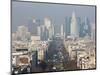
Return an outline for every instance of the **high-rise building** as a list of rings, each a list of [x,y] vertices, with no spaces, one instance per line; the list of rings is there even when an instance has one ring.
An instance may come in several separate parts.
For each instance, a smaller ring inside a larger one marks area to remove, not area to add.
[[[80,29],[82,22],[81,17],[77,17],[77,22],[79,34],[79,38],[80,36]]]
[[[57,25],[53,24],[53,33],[55,37],[57,31],[56,26]]]
[[[48,32],[47,27],[46,29],[45,25],[41,25],[41,40],[44,41],[48,40],[49,33]]]
[[[88,18],[89,17],[76,17],[74,12],[73,11],[72,17],[68,17],[68,15],[65,19],[65,23],[64,27],[65,37],[69,36],[78,37],[78,36],[81,37],[85,37],[86,36],[91,37],[91,27],[90,22]]]
[[[30,41],[31,37],[31,35],[29,31],[27,32],[26,33],[26,40],[29,41]]]
[[[71,24],[71,36],[74,37],[79,37],[79,33],[77,21],[76,17],[74,12],[72,13]]]
[[[45,17],[44,20],[44,24],[47,29],[49,29],[51,25],[51,19],[49,17]]]
[[[71,31],[70,25],[71,21],[71,17],[66,17],[65,19],[65,23],[64,27],[65,37],[70,36],[70,29]]]
[[[91,38],[94,42],[95,40],[96,35],[95,32],[96,34],[95,29],[95,24],[90,25],[92,26],[91,29]]]
[[[37,35],[40,36],[41,36],[41,29],[39,25],[37,28]]]
[[[49,39],[52,39],[54,35],[54,28],[53,24],[52,24],[49,29]]]
[[[64,34],[64,31],[63,24],[61,26],[61,36],[65,35]]]
[[[40,26],[41,30],[41,37],[40,35],[42,41],[43,39],[44,41],[44,28],[45,30],[44,25],[42,25]]]
[[[82,22],[80,26],[80,30],[79,33],[80,31],[79,35],[80,37],[84,37],[88,35],[90,38],[91,36],[91,29],[90,22],[88,18],[89,17],[84,17],[86,18],[82,18]]]
[[[52,35],[53,37],[55,33],[54,30],[54,25],[52,23]]]
[[[52,39],[52,38],[54,34],[54,26],[53,26],[50,18],[49,17],[45,17],[44,22],[45,30],[44,34],[45,33],[46,40],[48,37],[48,39]]]
[[[26,26],[22,25],[23,26],[19,26],[17,31],[16,32],[17,40],[22,41],[26,41],[30,40],[30,32],[28,32],[28,28]]]
[[[67,37],[71,35],[71,23],[72,17],[68,17],[68,15],[65,19],[64,29],[65,35],[65,37]],[[80,17],[76,17],[78,29],[80,33],[81,20],[81,18]]]
[[[37,27],[40,26],[40,20],[38,19],[32,18],[34,19],[30,19],[28,23],[29,32],[31,32],[31,35],[37,35],[38,34],[38,30]]]

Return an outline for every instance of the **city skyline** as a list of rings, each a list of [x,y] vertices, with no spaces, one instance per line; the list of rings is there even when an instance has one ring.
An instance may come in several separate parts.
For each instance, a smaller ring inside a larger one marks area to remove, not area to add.
[[[94,23],[95,25],[95,6],[89,6],[91,7],[87,6],[81,6],[83,7],[76,5],[65,5],[67,6],[63,5],[52,4],[48,4],[42,3],[44,4],[38,3],[39,4],[35,3],[19,2],[15,2],[17,1],[13,2],[12,3],[13,7],[12,8],[12,32],[15,32],[17,27],[18,26],[22,25],[26,25],[28,28],[29,24],[28,25],[29,21],[35,19],[33,18],[41,20],[42,25],[43,23],[43,21],[45,17],[50,17],[52,19],[52,23],[56,25],[54,26],[58,26],[62,24],[65,24],[65,18],[67,17],[71,17],[73,12],[75,12],[76,17],[78,17],[85,18],[85,17],[89,18],[90,22],[90,23]],[[27,8],[27,12],[26,10]]]
[[[88,17],[80,18],[81,17],[76,17],[76,16],[75,12],[72,12],[72,16],[70,17],[68,17],[64,20],[66,20],[65,23],[66,24],[60,24],[62,25],[56,27],[56,25],[52,23],[52,19],[49,17],[45,17],[42,25],[41,22],[39,19],[34,19],[29,22],[29,26],[23,25],[18,26],[16,29],[18,28],[19,29],[21,27],[25,26],[30,33],[30,35],[32,35],[37,36],[37,35],[41,36],[41,34],[44,38],[49,37],[50,39],[50,37],[58,35],[58,34],[65,37],[71,36],[72,37],[83,37],[87,36],[91,37],[91,33],[95,30],[92,30],[95,28],[95,24],[92,24],[91,26],[90,19],[89,21]],[[59,27],[58,31],[57,29]]]

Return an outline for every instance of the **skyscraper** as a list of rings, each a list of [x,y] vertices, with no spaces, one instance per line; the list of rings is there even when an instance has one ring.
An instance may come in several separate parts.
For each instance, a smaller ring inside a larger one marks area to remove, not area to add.
[[[65,37],[69,36],[71,31],[69,30],[71,30],[70,25],[71,21],[71,17],[66,17],[65,19],[65,23],[64,27]]]
[[[37,35],[38,34],[38,30],[37,27],[40,26],[40,20],[38,19],[32,18],[34,19],[30,19],[28,23],[29,32],[31,32],[31,35]]]
[[[62,23],[61,27],[60,31],[61,29],[61,35],[63,38],[64,34],[64,28]]]
[[[37,28],[37,35],[40,36],[41,36],[41,29],[39,25]]]
[[[91,34],[91,29],[90,22],[88,18],[89,17],[84,17],[83,19],[82,17],[82,22],[80,26],[80,35],[79,33],[80,37],[84,37],[88,35],[90,38]]]
[[[90,26],[92,26],[91,29],[91,38],[95,43],[95,35],[96,37],[95,30],[95,24],[94,23]]]
[[[48,40],[49,34],[49,33],[46,27],[44,26],[46,25],[41,25],[40,28],[41,32],[40,30],[41,35],[40,36],[42,41],[44,41]]]
[[[71,36],[74,37],[78,37],[79,35],[78,26],[76,18],[74,11],[72,14],[71,25]]]
[[[81,17],[77,17],[77,22],[79,34],[79,38],[80,36],[80,29],[82,22],[82,18]]]
[[[54,32],[54,26],[53,26],[50,18],[49,17],[45,17],[44,20],[45,32],[49,33],[48,34],[48,39],[52,39]]]
[[[49,30],[49,39],[52,39],[54,35],[54,25],[52,23]]]
[[[45,27],[49,30],[49,29],[51,25],[51,19],[49,17],[45,17],[44,19],[44,23]]]

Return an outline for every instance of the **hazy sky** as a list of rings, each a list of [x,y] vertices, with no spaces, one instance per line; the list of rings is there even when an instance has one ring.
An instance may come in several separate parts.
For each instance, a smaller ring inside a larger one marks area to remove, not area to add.
[[[51,17],[51,18],[56,25],[64,24],[64,21],[67,16],[71,16],[73,11],[75,12],[77,18],[78,17],[85,17],[85,16],[89,18],[90,22],[93,23],[95,22],[95,7],[93,6],[85,6],[71,5],[67,5],[51,4],[38,3],[26,2],[19,2],[13,1],[12,4],[12,31],[16,31],[17,27],[21,25],[25,25],[28,26],[29,20],[33,19],[35,17],[37,19],[43,20],[44,18],[44,17],[48,16]]]

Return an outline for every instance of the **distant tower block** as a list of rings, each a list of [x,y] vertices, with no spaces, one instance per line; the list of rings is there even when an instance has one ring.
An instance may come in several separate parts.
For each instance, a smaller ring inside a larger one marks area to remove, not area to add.
[[[65,35],[64,34],[64,31],[63,24],[61,26],[61,36]]]
[[[54,26],[52,25],[51,18],[49,17],[45,17],[44,21],[44,25],[46,28],[48,32],[48,39],[52,39],[54,32]]]
[[[45,17],[44,21],[44,25],[45,25],[48,30],[51,25],[51,21],[49,17]]]
[[[40,36],[41,34],[41,29],[39,25],[37,28],[37,35]]]
[[[90,25],[92,26],[91,31],[91,38],[94,42],[95,40],[96,35],[95,32],[95,24]]]
[[[75,14],[73,11],[72,15],[71,24],[71,36],[74,37],[79,37],[78,27]]]
[[[33,22],[34,23],[36,23],[36,19],[34,17]]]

